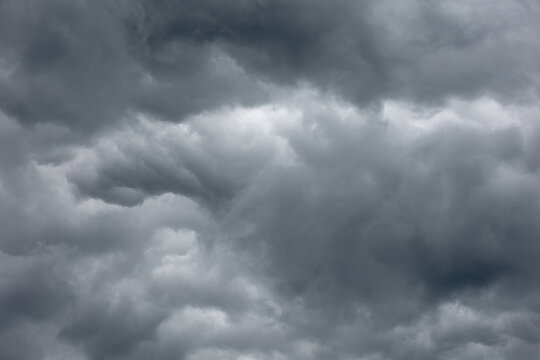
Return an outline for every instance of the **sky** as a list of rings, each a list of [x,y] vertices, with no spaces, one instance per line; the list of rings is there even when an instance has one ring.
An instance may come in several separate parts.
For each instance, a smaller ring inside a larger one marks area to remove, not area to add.
[[[424,360],[537,359],[540,351],[540,44],[540,3],[534,0],[474,0],[332,0],[0,0],[0,358],[6,360]]]

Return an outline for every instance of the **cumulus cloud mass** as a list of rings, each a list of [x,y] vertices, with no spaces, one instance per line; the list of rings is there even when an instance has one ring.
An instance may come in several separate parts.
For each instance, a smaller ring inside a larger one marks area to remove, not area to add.
[[[540,352],[540,9],[538,1],[306,0],[0,0],[0,360],[307,360],[538,359]]]

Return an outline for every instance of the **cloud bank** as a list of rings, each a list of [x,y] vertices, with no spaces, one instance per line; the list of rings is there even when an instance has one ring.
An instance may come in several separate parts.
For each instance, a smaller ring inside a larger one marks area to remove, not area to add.
[[[461,1],[301,1],[70,1],[0,0],[0,345],[1,359],[164,359],[535,359],[540,349],[539,282],[540,228],[540,138],[538,93],[540,9],[534,1],[469,2]]]

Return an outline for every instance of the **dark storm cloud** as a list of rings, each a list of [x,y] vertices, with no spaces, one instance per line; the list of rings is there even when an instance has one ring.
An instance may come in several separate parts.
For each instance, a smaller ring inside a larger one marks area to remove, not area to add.
[[[540,224],[540,167],[537,93],[539,48],[537,41],[539,8],[533,1],[438,1],[250,1],[70,1],[0,0],[0,355],[2,359],[306,359],[536,359],[540,346],[538,267]]]
[[[122,114],[130,90],[137,82],[136,71],[128,56],[115,6],[104,6],[105,2],[97,2],[92,6],[84,2],[54,1],[46,4],[38,1],[3,1],[1,5],[1,37],[3,74],[0,89],[2,110],[24,123],[33,124],[43,122],[59,123],[75,128],[93,129],[99,124],[108,123]]]
[[[6,1],[0,4],[2,17],[0,104],[3,111],[25,124],[49,122],[86,132],[116,122],[132,109],[144,109],[175,120],[181,120],[185,115],[227,102],[235,101],[252,102],[264,94],[256,84],[251,84],[243,73],[224,55],[210,47],[194,46],[189,43],[163,48],[148,57],[143,35],[132,39],[134,31],[127,23],[138,16],[136,8],[123,2],[73,2],[60,0],[45,4],[34,1]]]
[[[325,90],[332,90],[359,104],[377,101],[382,95],[410,98],[423,102],[439,101],[449,96],[476,96],[486,93],[503,97],[529,97],[522,91],[537,92],[538,47],[534,40],[534,30],[537,26],[538,7],[530,2],[501,2],[497,4],[480,3],[473,5],[463,2],[441,2],[434,4],[419,1],[387,2],[368,2],[335,1],[331,3],[316,1],[243,1],[234,4],[208,1],[142,1],[148,19],[140,27],[146,30],[146,43],[151,55],[176,44],[193,43],[202,46],[217,44],[235,59],[239,65],[266,80],[283,84],[294,84],[299,81],[307,81]]]
[[[136,136],[115,135],[105,143],[113,141],[115,145],[97,151],[88,174],[84,168],[74,167],[72,180],[81,191],[109,202],[121,202],[105,193],[90,193],[87,189],[104,187],[137,188],[143,200],[167,191],[191,197],[205,206],[215,207],[198,194],[166,185],[171,169],[183,170],[182,160],[196,150],[213,156],[197,156],[199,166],[233,165],[232,158],[244,166],[231,173],[219,167],[212,177],[215,184],[236,183],[217,217],[222,220],[218,238],[249,258],[259,276],[267,279],[284,309],[279,318],[294,329],[298,337],[325,339],[325,347],[317,351],[319,359],[343,349],[342,354],[379,352],[382,358],[431,358],[459,349],[471,341],[506,352],[511,350],[507,341],[522,341],[517,325],[507,324],[516,314],[510,312],[502,325],[471,322],[435,336],[428,347],[405,340],[392,332],[397,325],[412,332],[435,331],[415,329],[416,324],[423,316],[429,329],[438,329],[445,321],[436,318],[456,315],[451,312],[462,307],[476,317],[479,312],[507,309],[535,311],[537,294],[534,290],[538,271],[536,261],[540,248],[536,243],[540,230],[536,220],[540,212],[536,151],[537,127],[528,128],[516,123],[485,129],[476,117],[496,116],[486,121],[498,122],[505,114],[485,115],[455,104],[454,117],[461,112],[469,117],[421,132],[411,125],[400,128],[401,117],[385,123],[377,112],[362,114],[333,105],[317,105],[318,97],[304,104],[300,113],[296,107],[282,112],[268,108],[261,110],[273,125],[265,136],[247,147],[241,140],[254,135],[250,130],[238,135],[229,120],[238,117],[238,129],[253,123],[264,129],[267,124],[249,111],[221,115],[222,126],[230,129],[228,139],[213,137],[206,124],[212,123],[216,117],[210,114],[194,119],[186,126],[162,125],[144,128],[144,142]],[[349,331],[362,333],[362,347],[339,332],[349,325]],[[143,160],[150,172],[133,170],[134,164]],[[429,124],[440,116],[436,111],[427,111]],[[120,149],[121,157],[114,156],[105,149]],[[368,323],[377,335],[363,334]],[[159,166],[173,158],[176,166]],[[356,315],[359,308],[375,316]],[[189,136],[196,139],[197,148],[191,148]],[[300,308],[290,305],[294,299],[302,302]],[[490,293],[495,294],[495,303],[484,297]],[[157,185],[162,191],[152,192]]]
[[[491,148],[490,144],[498,137],[514,136],[511,130],[505,135],[476,133],[472,130],[450,129],[423,139],[421,144],[410,146],[393,136],[381,125],[349,129],[351,135],[328,124],[329,129],[317,130],[309,137],[307,128],[301,128],[291,143],[299,162],[298,166],[266,170],[238,202],[241,210],[234,222],[258,224],[242,245],[254,246],[259,239],[265,255],[280,262],[269,266],[284,272],[285,286],[294,294],[324,291],[331,303],[351,297],[372,298],[377,302],[395,292],[401,292],[409,280],[413,291],[419,279],[426,291],[439,295],[487,286],[501,277],[510,274],[526,253],[516,254],[516,259],[511,261],[505,245],[511,231],[519,228],[523,233],[511,234],[515,245],[522,243],[525,251],[532,251],[530,240],[539,231],[534,220],[537,213],[537,187],[527,181],[512,184],[513,194],[505,194],[504,183],[498,183],[499,172],[507,166],[513,170],[512,158],[507,165],[497,156],[498,147]]]
[[[345,126],[337,121],[309,120],[294,133],[288,133],[288,139],[297,160],[294,166],[272,167],[265,169],[235,203],[229,221],[237,229],[238,250],[253,249],[276,282],[277,289],[288,298],[300,298],[320,316],[338,319],[358,307],[364,307],[375,316],[364,321],[384,334],[399,324],[413,324],[418,317],[448,301],[484,298],[485,293],[494,292],[497,302],[491,305],[475,304],[480,307],[506,308],[517,303],[515,297],[536,294],[538,245],[536,240],[540,231],[536,220],[540,212],[537,166],[531,164],[535,146],[518,128],[512,127],[495,130],[482,130],[474,127],[450,125],[409,142],[384,124],[374,124]],[[502,346],[512,333],[509,328],[480,330],[463,330],[463,339],[450,334],[430,349],[413,346],[409,355],[396,355],[390,343],[387,350],[379,349],[384,358],[430,358],[471,341],[492,346]],[[331,331],[322,338],[338,341],[334,350],[341,349],[339,334]],[[537,305],[534,301],[519,304],[533,311]]]
[[[537,91],[538,49],[534,35],[538,25],[538,7],[532,2],[500,2],[495,5],[486,3],[444,2],[433,4],[417,1],[392,2],[246,1],[231,3],[200,1],[70,2],[58,0],[45,5],[34,1],[2,1],[2,47],[1,108],[7,113],[26,124],[51,122],[77,129],[94,129],[114,122],[134,110],[141,110],[178,121],[187,115],[225,104],[256,104],[268,99],[268,90],[261,81],[295,86],[299,82],[307,82],[329,92],[335,92],[360,105],[378,101],[382,97],[401,97],[422,102],[438,102],[449,96],[478,96],[486,93],[505,99],[531,99]]]

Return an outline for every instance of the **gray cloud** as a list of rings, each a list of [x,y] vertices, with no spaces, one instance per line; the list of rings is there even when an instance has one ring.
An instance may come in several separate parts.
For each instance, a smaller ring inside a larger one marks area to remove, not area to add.
[[[327,298],[330,304],[349,299],[380,303],[385,298],[392,299],[403,291],[444,298],[463,292],[482,290],[507,278],[514,285],[517,279],[525,279],[522,271],[536,273],[522,261],[537,250],[533,240],[538,230],[535,219],[538,212],[536,170],[527,167],[528,157],[533,153],[522,140],[518,129],[512,128],[486,132],[474,129],[450,126],[407,143],[385,126],[377,123],[348,128],[319,122],[312,133],[309,126],[301,127],[290,142],[298,161],[298,165],[267,169],[239,199],[231,220],[234,225],[248,223],[251,230],[243,236],[242,246],[260,246],[272,269],[279,269],[286,291],[317,300]],[[502,151],[501,143],[510,143],[510,149]]]
[[[0,302],[0,359],[331,359],[536,359],[540,345],[538,273],[540,203],[538,141],[538,6],[532,1],[475,2],[369,1],[240,1],[233,4],[210,1],[0,1]]]
[[[307,82],[330,93],[334,92],[360,105],[379,102],[380,97],[397,97],[422,102],[439,102],[450,96],[466,97],[487,94],[502,99],[532,100],[536,96],[538,47],[535,42],[538,8],[533,2],[503,2],[496,5],[479,3],[474,6],[460,2],[443,2],[437,5],[414,1],[406,1],[397,5],[392,2],[333,2],[301,1],[297,2],[273,1],[238,2],[233,5],[204,1],[71,2],[55,1],[47,5],[32,2],[3,1],[2,5],[2,110],[26,124],[51,122],[86,131],[110,124],[134,110],[143,110],[178,122],[190,114],[231,103],[249,105],[267,101],[269,94],[265,83],[295,86],[299,82]]]
[[[260,165],[273,157],[273,145],[264,135],[258,134],[259,127],[255,119],[248,124],[238,121],[235,116],[252,116],[257,114],[237,114],[233,109],[227,115],[204,117],[194,126],[168,126],[164,124],[158,125],[141,118],[130,137],[126,137],[122,131],[112,138],[113,147],[108,140],[97,144],[97,150],[89,160],[84,153],[71,171],[70,178],[82,195],[97,197],[109,202],[130,206],[139,204],[148,196],[166,193],[175,193],[196,199],[211,207],[218,207],[229,199],[256,174]],[[242,128],[232,130],[229,126],[238,126]],[[249,152],[249,157],[243,157],[244,152]]]
[[[487,93],[504,98],[524,97],[523,91],[531,91],[535,95],[538,51],[532,31],[535,27],[538,11],[537,6],[529,2],[504,2],[495,6],[486,3],[472,5],[461,2],[443,2],[436,5],[415,1],[405,1],[397,5],[393,2],[362,2],[338,1],[331,4],[313,1],[286,2],[280,1],[240,2],[234,7],[212,2],[162,1],[142,3],[151,20],[147,21],[147,45],[154,51],[187,41],[202,45],[218,43],[243,67],[263,78],[285,84],[293,84],[298,81],[307,81],[323,89],[337,92],[356,103],[363,104],[378,100],[382,95],[411,98],[421,102],[439,101],[449,96],[476,96]]]
[[[2,109],[26,124],[49,122],[66,125],[74,128],[93,129],[99,124],[107,123],[121,115],[129,98],[129,89],[137,84],[137,70],[129,58],[116,9],[101,2],[92,5],[82,2],[55,1],[48,4],[32,1],[17,2],[5,0],[2,5],[2,57],[5,68],[0,88]]]
[[[231,183],[231,176],[239,181],[221,201],[225,203],[216,214],[220,222],[217,239],[249,258],[254,270],[278,296],[283,307],[281,319],[301,335],[318,342],[325,338],[327,344],[312,356],[325,357],[341,348],[349,348],[351,353],[377,351],[385,358],[429,358],[454,351],[472,341],[488,347],[501,346],[506,350],[507,339],[521,339],[511,328],[482,325],[473,321],[461,330],[435,337],[427,348],[409,341],[402,345],[381,339],[376,335],[362,334],[364,347],[358,347],[339,332],[327,327],[343,328],[343,316],[362,321],[388,337],[397,325],[415,329],[415,322],[425,314],[430,319],[448,306],[463,306],[472,313],[505,308],[515,301],[515,294],[532,294],[537,272],[535,259],[539,250],[534,241],[539,230],[535,221],[538,211],[537,163],[535,157],[536,127],[527,132],[519,120],[490,129],[483,128],[482,121],[500,122],[506,115],[494,113],[497,118],[485,120],[474,104],[464,111],[461,103],[445,111],[458,118],[428,130],[418,130],[411,122],[431,124],[444,114],[432,110],[424,120],[421,113],[406,120],[409,125],[400,125],[404,118],[381,119],[378,113],[358,113],[340,102],[321,106],[316,99],[292,99],[290,105],[304,102],[299,113],[298,104],[279,110],[268,108],[220,113],[221,125],[229,129],[227,139],[213,137],[215,115],[208,114],[183,125],[136,125],[143,137],[114,135],[96,148],[92,162],[75,160],[71,180],[87,196],[94,196],[114,203],[127,204],[106,194],[87,191],[99,187],[136,189],[143,200],[169,192],[192,198],[215,212],[216,207],[198,192],[186,191],[180,180],[168,181],[171,171],[185,171],[185,159],[201,153],[213,156],[197,156],[199,166],[232,165],[230,158],[243,165],[232,173],[218,167],[206,185]],[[241,141],[268,127],[263,136],[247,145]],[[493,292],[499,301],[489,305],[484,304],[486,292]],[[381,316],[364,318],[356,314],[359,308]],[[517,309],[535,307],[528,298]],[[133,166],[141,160],[148,172]],[[301,309],[289,305],[296,300],[301,301]],[[119,149],[120,156],[113,156],[109,149]],[[90,165],[90,173],[79,166]],[[306,322],[303,317],[320,319]]]

